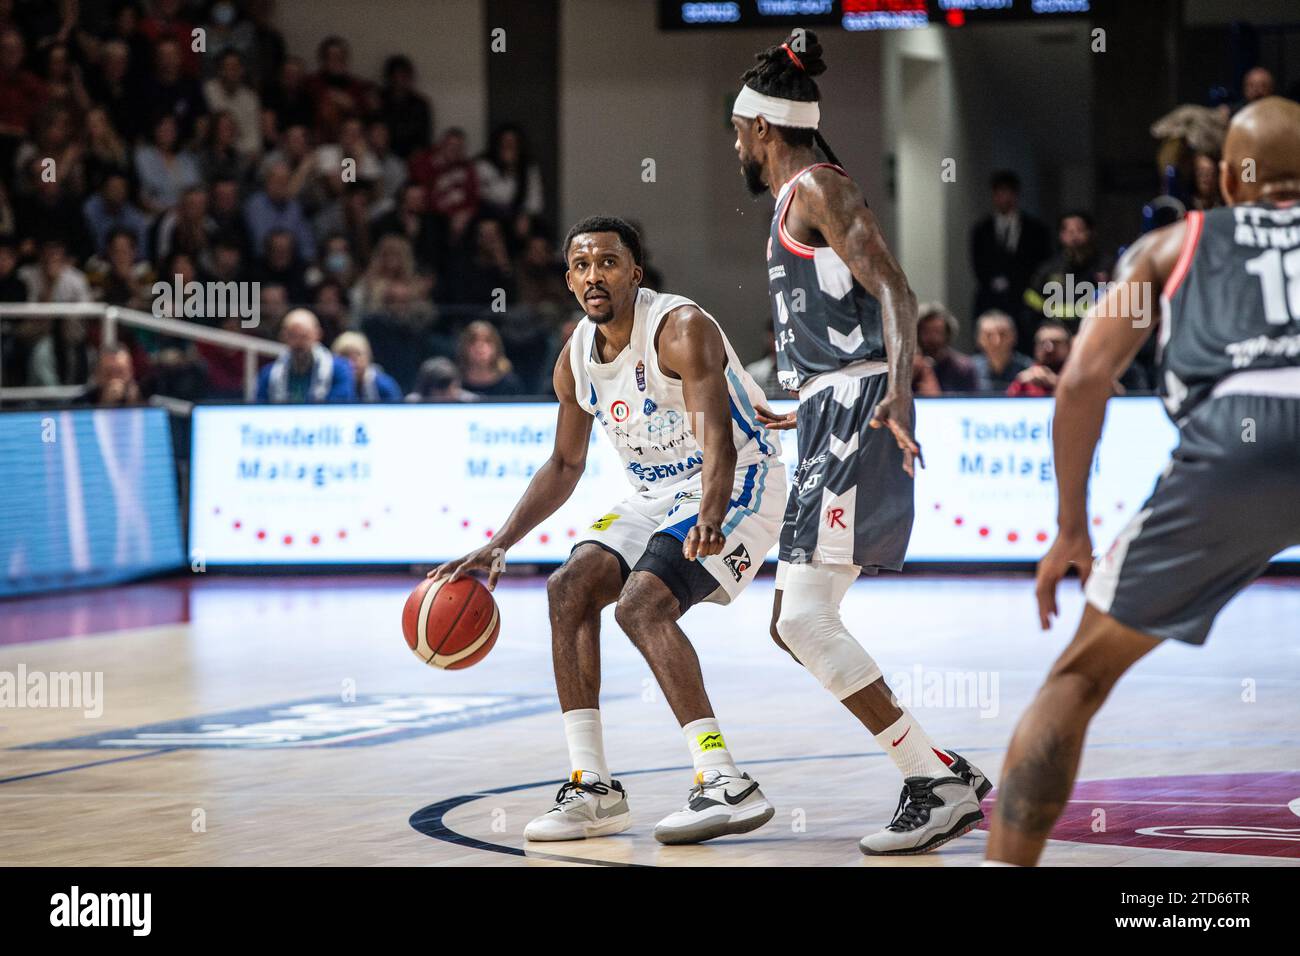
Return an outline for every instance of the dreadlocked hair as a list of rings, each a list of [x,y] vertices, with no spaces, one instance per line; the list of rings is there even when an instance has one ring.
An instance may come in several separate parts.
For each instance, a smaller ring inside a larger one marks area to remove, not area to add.
[[[826,71],[822,47],[815,33],[811,30],[797,29],[790,34],[783,43],[764,50],[755,57],[755,64],[741,76],[742,82],[756,91],[770,96],[802,102],[819,102],[820,94],[815,78]],[[779,133],[789,145],[811,147],[816,144],[830,162],[840,166],[839,160],[818,130],[777,126]]]

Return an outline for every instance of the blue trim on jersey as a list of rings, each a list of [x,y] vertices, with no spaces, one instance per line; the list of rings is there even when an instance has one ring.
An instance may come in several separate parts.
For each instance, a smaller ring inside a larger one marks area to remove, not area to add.
[[[596,406],[598,402],[597,394],[593,383],[588,382],[591,390],[589,402],[592,406]]]
[[[740,497],[729,503],[736,511],[726,522],[721,530],[724,536],[729,535],[746,517],[757,514],[761,508],[763,494],[770,465],[766,462],[749,466]],[[755,477],[758,473],[757,490],[752,508],[748,507],[751,494],[755,486]]]
[[[758,422],[756,413],[739,378],[732,369],[728,368],[725,372],[735,394],[730,403],[732,416],[747,436],[756,441],[761,452],[766,455],[772,454],[772,450],[762,437],[767,429]],[[737,407],[736,398],[740,401],[743,412]]]
[[[675,537],[684,542],[690,529],[695,526],[698,520],[698,513],[695,513],[675,524],[661,529],[659,533],[666,533]]]

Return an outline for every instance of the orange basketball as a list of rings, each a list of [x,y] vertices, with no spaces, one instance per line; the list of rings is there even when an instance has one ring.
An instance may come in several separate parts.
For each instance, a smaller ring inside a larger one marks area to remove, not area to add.
[[[451,583],[446,577],[437,580],[425,578],[412,592],[406,601],[402,617],[402,627],[408,647],[425,663],[442,669],[463,669],[480,661],[490,652],[498,637],[500,621],[497,605],[485,586],[472,577],[462,577]]]

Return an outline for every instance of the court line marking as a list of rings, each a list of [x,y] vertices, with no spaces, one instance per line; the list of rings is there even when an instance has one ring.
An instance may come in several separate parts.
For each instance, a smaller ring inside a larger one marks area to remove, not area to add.
[[[164,748],[156,750],[140,753],[129,754],[106,759],[41,771],[5,778],[0,778],[0,785],[69,772],[99,766],[175,752],[176,748]]]
[[[570,857],[495,843],[460,833],[449,826],[444,819],[446,813],[463,805],[483,798],[536,788],[557,786],[565,781],[560,779],[507,786],[454,797],[424,807],[412,814],[408,821],[412,828],[425,835],[457,846],[528,858],[548,859],[596,866],[647,867],[654,865],[589,858]],[[746,762],[753,765],[802,762],[814,760],[841,759],[860,757],[885,758],[884,752],[870,753],[811,755],[777,758]],[[674,766],[624,771],[617,775],[622,777],[671,772],[692,771],[694,766]],[[988,751],[996,748],[974,748],[966,752]]]
[[[412,828],[425,835],[457,846],[528,858],[538,858],[600,866],[619,866],[642,867],[655,865],[564,856],[496,843],[460,833],[445,823],[444,815],[463,805],[488,797],[548,786],[558,786],[562,779],[507,786],[453,797],[417,810],[408,820]],[[794,763],[818,760],[886,757],[883,752],[793,756],[746,762],[755,765]],[[1071,799],[1066,802],[1090,804],[1106,803],[1156,805],[1231,806],[1278,808],[1290,805],[1197,803],[1192,805],[1185,801],[1140,801]],[[677,766],[632,770],[619,773],[619,777],[692,770],[693,766]],[[998,751],[1001,747],[966,748],[962,753],[976,753]],[[1218,771],[1194,776],[1227,776],[1251,771]],[[1086,783],[1134,778],[1128,777],[1111,777],[1077,782]],[[1164,852],[1181,852],[1159,848],[1142,848],[1160,850]]]

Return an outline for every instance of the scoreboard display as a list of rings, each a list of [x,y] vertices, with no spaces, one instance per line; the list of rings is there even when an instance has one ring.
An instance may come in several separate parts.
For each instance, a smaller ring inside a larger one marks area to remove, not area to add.
[[[659,0],[660,29],[671,30],[734,27],[754,27],[837,26],[850,31],[920,28],[933,23],[955,27],[967,24],[1033,20],[1092,15],[1105,0]]]

